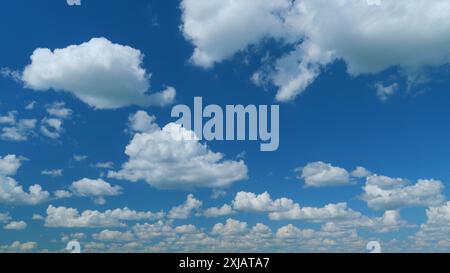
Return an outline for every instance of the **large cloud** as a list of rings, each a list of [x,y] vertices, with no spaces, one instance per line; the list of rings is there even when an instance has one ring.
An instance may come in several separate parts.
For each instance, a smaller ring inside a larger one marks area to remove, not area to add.
[[[281,18],[274,13],[285,10],[289,7],[289,1],[281,0],[261,0],[257,1],[249,0],[240,1],[204,0],[183,0],[181,4],[183,13],[182,17],[183,21],[182,29],[185,37],[193,43],[196,47],[191,60],[196,64],[205,67],[210,67],[215,63],[232,56],[236,52],[243,49],[250,44],[257,42],[269,33],[276,33],[282,30]]]
[[[107,175],[112,178],[129,180],[134,182],[142,180],[157,188],[171,189],[180,188],[186,189],[198,187],[217,188],[229,186],[235,182],[247,178],[247,167],[243,161],[238,161],[224,160],[224,154],[212,152],[207,146],[202,144],[197,140],[192,138],[194,133],[174,123],[170,123],[161,129],[157,127],[139,125],[141,129],[149,129],[149,131],[136,133],[130,143],[126,148],[125,152],[129,159],[118,172],[110,171]],[[148,119],[150,123],[154,119]]]
[[[450,14],[450,3],[445,0],[428,1],[424,0],[411,1],[407,0],[381,0],[379,6],[365,0],[344,0],[340,1],[314,0],[293,1],[289,0],[263,1],[243,0],[239,1],[225,0],[183,0],[181,5],[182,11],[182,30],[185,36],[195,47],[192,57],[193,62],[200,66],[207,67],[224,60],[245,49],[250,45],[258,44],[266,38],[275,38],[285,45],[290,45],[294,47],[292,51],[270,65],[271,69],[256,74],[256,80],[268,80],[278,88],[277,100],[282,101],[292,100],[309,86],[321,72],[322,68],[336,60],[342,60],[347,64],[348,72],[352,75],[377,73],[392,67],[398,67],[409,75],[414,76],[423,69],[429,67],[437,67],[450,62],[450,21],[446,19]]]
[[[51,50],[47,48],[37,48],[31,57],[31,63],[23,70],[22,79],[26,87],[39,91],[45,91],[51,89],[69,92],[84,102],[95,108],[102,109],[118,108],[130,105],[139,105],[143,106],[156,105],[164,105],[172,102],[175,96],[175,89],[170,87],[160,93],[148,94],[150,83],[150,75],[143,67],[143,54],[138,50],[131,47],[113,43],[104,38],[94,38],[87,42],[79,45],[73,45],[60,49]]]

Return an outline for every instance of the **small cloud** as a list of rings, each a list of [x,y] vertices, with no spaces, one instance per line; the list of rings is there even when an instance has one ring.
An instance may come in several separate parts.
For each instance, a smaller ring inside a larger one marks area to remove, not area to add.
[[[109,161],[110,162],[99,162],[92,166],[98,169],[114,169],[114,163]]]
[[[378,97],[382,102],[386,102],[391,96],[393,96],[398,89],[398,84],[396,83],[389,85],[384,85],[383,83],[379,82],[374,85],[375,90]]]
[[[56,192],[55,190],[54,196],[58,199],[63,199],[72,197],[72,193],[68,191],[62,190],[57,190]]]
[[[84,155],[75,155],[74,154],[73,159],[78,162],[84,161],[89,158],[87,157],[89,156]]]
[[[70,6],[81,6],[81,0],[67,0],[67,4]]]
[[[27,225],[24,221],[14,221],[5,225],[4,228],[6,230],[22,230],[26,229]]]
[[[56,102],[48,106],[47,107],[47,113],[51,116],[62,119],[65,119],[70,118],[70,117],[73,113],[74,112],[70,109],[65,107],[65,103],[63,102]]]
[[[25,110],[32,110],[34,109],[36,105],[36,101],[32,101],[30,102],[25,106]]]
[[[54,177],[61,177],[63,174],[63,170],[61,169],[54,169],[52,170],[44,170],[40,173],[43,175]]]

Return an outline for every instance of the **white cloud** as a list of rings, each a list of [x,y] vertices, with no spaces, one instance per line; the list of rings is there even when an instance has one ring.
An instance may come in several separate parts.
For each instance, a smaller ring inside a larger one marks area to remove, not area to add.
[[[81,6],[81,0],[66,0],[68,5],[71,6]]]
[[[132,132],[154,132],[160,130],[159,126],[156,123],[156,118],[157,117],[148,115],[148,113],[144,111],[140,110],[141,111],[138,111],[134,114],[129,116],[129,122],[128,126]]]
[[[8,114],[4,116],[0,116],[0,124],[14,125],[16,122],[16,118],[17,112],[15,111],[11,111],[7,113]]]
[[[37,103],[35,102],[37,101],[33,101],[29,102],[25,107],[25,110],[33,110],[35,107]]]
[[[10,213],[0,213],[0,223],[5,223],[10,221],[11,219],[10,215],[8,214]]]
[[[175,232],[181,234],[192,234],[197,232],[198,230],[194,225],[190,224],[188,225],[184,225],[178,226],[175,228]]]
[[[26,229],[27,225],[26,222],[22,221],[14,221],[9,223],[5,225],[4,224],[4,229],[7,230],[22,230]]]
[[[367,1],[344,0],[340,1],[314,0],[293,1],[289,0],[263,0],[259,1],[247,0],[236,1],[226,0],[183,0],[181,4],[182,16],[182,33],[195,47],[192,60],[196,65],[208,67],[229,58],[253,45],[257,45],[269,38],[274,38],[282,45],[294,46],[292,51],[269,65],[274,68],[265,72],[265,78],[278,88],[277,100],[282,101],[292,100],[310,85],[326,66],[337,60],[345,61],[349,75],[354,75],[378,73],[392,67],[397,67],[411,78],[427,68],[438,67],[449,63],[448,45],[450,41],[450,23],[445,19],[449,16],[450,4],[447,0],[426,1],[420,0],[412,2],[408,0],[388,1],[378,1],[374,4]]]
[[[15,155],[7,155],[3,157],[1,155],[0,158],[0,176],[14,176],[21,165],[21,158],[20,158]]]
[[[236,213],[230,205],[226,204],[221,207],[213,207],[206,209],[203,213],[204,216],[210,218],[215,217],[219,217],[231,215]]]
[[[276,233],[276,237],[280,239],[291,239],[302,238],[306,237],[309,238],[313,236],[314,235],[314,231],[310,229],[306,229],[302,230],[291,224],[282,227],[278,229]]]
[[[309,163],[304,167],[297,170],[301,171],[300,178],[305,180],[305,186],[310,187],[315,187],[338,186],[347,185],[351,183],[350,175],[347,170],[339,167],[335,167],[330,164],[325,163],[320,161],[318,162]]]
[[[40,173],[43,175],[54,177],[61,177],[63,174],[63,170],[61,169],[54,169],[50,170],[46,169],[47,170],[44,170]]]
[[[0,75],[4,77],[9,78],[17,82],[21,82],[21,73],[18,71],[13,70],[7,67],[3,67],[1,68],[0,69]]]
[[[172,102],[175,96],[175,89],[170,87],[160,93],[148,94],[150,83],[150,75],[143,67],[143,54],[138,50],[131,47],[115,44],[104,38],[94,38],[89,41],[80,45],[72,45],[68,47],[52,51],[46,48],[37,48],[31,57],[31,63],[23,70],[22,79],[26,87],[39,91],[53,90],[70,92],[82,101],[95,108],[102,109],[111,109],[134,105],[146,106],[153,105],[164,105]]]
[[[419,230],[412,238],[419,247],[425,247],[425,249],[429,249],[435,247],[444,251],[448,253],[448,248],[450,244],[450,201],[439,206],[431,207],[426,210],[427,219],[426,223],[421,225]]]
[[[70,109],[65,107],[65,103],[63,102],[56,102],[48,106],[47,107],[47,113],[51,116],[61,119],[66,119],[70,117],[73,113],[74,112]]]
[[[82,228],[107,227],[115,227],[124,226],[124,221],[133,221],[146,220],[159,219],[163,217],[163,213],[141,212],[134,211],[127,208],[110,210],[103,212],[92,210],[86,210],[80,213],[77,209],[62,207],[55,207],[51,205],[47,208],[47,215],[45,219],[45,226],[49,227]]]
[[[40,130],[42,134],[52,139],[56,139],[60,137],[62,132],[64,131],[63,125],[63,121],[61,119],[53,118],[43,118],[41,122]]]
[[[362,199],[367,202],[368,206],[378,210],[395,209],[403,207],[414,207],[433,206],[440,205],[445,199],[443,192],[444,187],[441,181],[435,180],[418,180],[416,184],[411,185],[407,180],[374,175],[368,177],[365,185],[363,189],[364,193]]]
[[[212,199],[218,199],[223,197],[227,195],[227,192],[225,190],[219,189],[213,189],[211,196]]]
[[[114,167],[114,163],[109,161],[107,162],[99,162],[94,165],[95,168],[100,169],[113,169]]]
[[[32,216],[32,220],[38,221],[45,220],[45,217],[39,214],[33,214]]]
[[[73,182],[70,188],[73,193],[82,196],[114,196],[122,194],[122,188],[119,186],[113,186],[107,182],[101,179],[96,179],[96,180],[84,178],[78,181]]]
[[[241,234],[247,231],[248,227],[248,225],[246,222],[242,222],[234,219],[229,218],[231,219],[227,219],[225,224],[221,223],[218,223],[214,225],[210,234],[222,236],[237,235]]]
[[[258,195],[250,192],[238,192],[233,201],[233,206],[234,210],[257,213],[268,213],[269,218],[272,220],[303,220],[315,222],[320,222],[334,220],[342,220],[359,218],[361,214],[348,208],[346,203],[329,204],[322,208],[306,207],[302,207],[291,199],[286,198],[272,199],[269,193],[266,192]]]
[[[4,126],[1,131],[0,139],[8,141],[14,141],[18,142],[22,141],[26,141],[33,132],[33,130],[36,126],[36,119],[16,119],[17,113],[16,111],[11,111],[5,116],[0,116],[0,125]]]
[[[174,207],[169,211],[168,217],[174,219],[187,219],[191,216],[194,211],[200,209],[201,205],[202,207],[202,202],[194,197],[191,193],[187,197],[187,199],[184,204]]]
[[[339,203],[335,204],[329,204],[321,208],[309,207],[301,207],[297,204],[294,204],[289,210],[281,211],[276,211],[269,213],[269,218],[273,220],[305,220],[315,222],[320,222],[334,220],[338,220],[355,219],[361,217],[361,213],[354,211],[348,207],[346,203]]]
[[[235,197],[233,201],[233,208],[237,210],[249,212],[266,212],[270,211],[274,209],[274,203],[271,197],[267,191],[259,195],[249,192],[238,192]]]
[[[390,85],[384,85],[383,83],[379,82],[377,83],[376,83],[374,87],[376,91],[376,94],[378,97],[382,102],[386,102],[390,97],[394,95],[397,90],[399,86],[395,83]]]
[[[72,193],[68,191],[62,190],[58,190],[54,192],[54,196],[58,199],[63,199],[72,197]]]
[[[42,203],[48,200],[50,195],[49,192],[42,190],[41,186],[37,184],[29,187],[28,192],[24,191],[22,186],[18,184],[15,180],[9,177],[0,177],[0,203],[15,205],[34,205]]]
[[[107,177],[128,180],[135,182],[142,180],[157,188],[170,189],[188,189],[198,187],[219,188],[227,187],[237,181],[243,180],[247,178],[247,168],[243,160],[239,161],[224,160],[224,155],[220,153],[214,153],[207,146],[202,144],[197,140],[192,138],[194,133],[174,123],[170,123],[163,128],[155,131],[136,133],[130,143],[126,148],[125,153],[129,158],[128,162],[124,163],[121,170],[117,172],[110,171]],[[147,121],[152,122],[152,120],[146,119]],[[141,123],[140,128],[144,128]]]
[[[327,227],[331,225],[340,231],[358,228],[371,230],[378,233],[385,232],[390,232],[399,230],[400,228],[413,227],[406,222],[402,220],[398,211],[386,211],[382,217],[378,217],[370,218],[348,207],[347,203],[328,204],[323,207],[302,207],[291,199],[285,198],[281,198],[273,200],[267,192],[258,195],[250,192],[238,192],[233,202],[233,209],[237,211],[243,211],[253,213],[268,213],[269,219],[274,221],[299,220],[315,223],[327,223]]]
[[[91,236],[96,240],[101,241],[108,241],[123,242],[130,241],[134,240],[134,236],[130,231],[124,232],[108,230],[104,230],[99,233],[96,233]]]
[[[94,197],[94,202],[99,205],[103,205],[106,203],[105,196],[116,196],[122,194],[122,187],[118,186],[113,186],[107,182],[101,179],[96,179],[96,180],[84,178],[78,181],[71,183],[73,184],[69,187],[73,194],[80,196],[90,197]]]
[[[427,223],[430,224],[443,224],[449,226],[450,224],[450,202],[447,202],[441,206],[433,207],[431,207],[426,210],[427,218]]]
[[[281,18],[277,16],[276,12],[284,10],[288,7],[288,1],[272,0],[248,1],[250,0],[238,1],[206,1],[184,0],[181,2],[183,26],[182,24],[182,30],[186,38],[193,43],[196,47],[191,59],[193,63],[200,66],[207,67],[211,67],[214,63],[230,57],[236,52],[245,49],[249,44],[256,43],[270,32],[275,33],[282,32]]]
[[[19,252],[19,253],[26,252],[30,252],[35,250],[38,246],[39,245],[35,242],[29,241],[31,242],[22,243],[18,241],[14,241],[11,245],[0,245],[0,252],[10,253],[14,253]]]
[[[350,173],[352,177],[359,178],[365,178],[371,175],[372,173],[364,167],[358,166]]]
[[[73,157],[75,161],[79,162],[84,161],[89,157],[85,155],[74,155]]]
[[[132,230],[135,235],[140,239],[151,239],[159,237],[170,237],[174,235],[175,234],[170,222],[167,222],[160,220],[158,222],[151,224],[148,223],[140,224],[139,223],[133,226]]]

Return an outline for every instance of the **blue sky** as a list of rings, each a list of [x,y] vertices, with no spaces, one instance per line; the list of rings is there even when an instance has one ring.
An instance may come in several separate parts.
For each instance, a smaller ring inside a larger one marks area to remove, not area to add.
[[[450,25],[442,24],[434,32],[426,33],[420,28],[411,30],[417,10],[424,9],[424,28],[436,26],[440,15],[433,12],[440,5],[450,8],[443,0],[408,6],[406,1],[382,1],[379,6],[351,0],[326,6],[323,1],[296,1],[226,2],[193,0],[175,1],[82,1],[80,5],[69,6],[65,1],[18,1],[4,2],[0,11],[0,31],[3,41],[0,46],[0,133],[0,251],[62,251],[71,239],[79,240],[86,251],[98,252],[261,251],[319,252],[336,251],[365,252],[367,242],[378,239],[386,251],[449,251],[450,215],[449,191],[450,167],[449,123],[448,41],[441,37],[450,32]],[[261,152],[256,141],[218,141],[181,144],[164,138],[171,134],[171,108],[177,104],[193,105],[194,96],[202,96],[204,104],[280,105],[280,148],[274,152]],[[396,16],[400,19],[388,33],[383,22]],[[223,159],[209,161],[197,155],[222,153]],[[151,130],[139,128],[132,120],[160,126]],[[125,153],[126,146],[138,149],[133,157]],[[365,26],[346,33],[347,24]],[[327,16],[335,7],[337,19]],[[138,142],[139,137],[147,139],[148,143]],[[352,16],[348,14],[366,14],[370,16]]]

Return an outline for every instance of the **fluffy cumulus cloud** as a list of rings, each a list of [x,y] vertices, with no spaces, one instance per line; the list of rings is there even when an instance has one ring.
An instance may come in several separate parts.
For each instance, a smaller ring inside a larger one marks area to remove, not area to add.
[[[223,154],[213,152],[205,145],[193,137],[194,133],[173,122],[161,128],[132,121],[135,130],[146,130],[136,133],[126,148],[125,153],[129,158],[128,162],[124,163],[119,171],[109,171],[108,176],[112,178],[129,180],[134,182],[142,180],[157,188],[172,189],[179,188],[188,189],[198,187],[217,188],[226,187],[236,182],[247,178],[247,167],[243,161],[225,160]],[[134,118],[144,119],[148,122],[154,122],[144,115],[138,115]]]
[[[268,213],[270,219],[275,220],[305,220],[315,222],[319,222],[328,220],[357,218],[361,216],[361,214],[348,208],[346,203],[330,204],[322,208],[302,207],[291,199],[287,198],[281,198],[273,200],[268,192],[263,193],[259,195],[251,192],[238,192],[232,202],[234,210],[257,213]]]
[[[277,39],[281,44],[293,47],[292,51],[281,57],[269,65],[270,69],[262,69],[255,74],[257,79],[270,82],[278,88],[277,99],[281,101],[292,100],[306,89],[320,74],[326,66],[337,60],[346,62],[348,73],[354,76],[381,72],[395,66],[412,79],[425,69],[448,64],[450,60],[448,45],[450,41],[450,23],[446,19],[450,14],[450,2],[443,0],[435,0],[431,6],[429,1],[423,0],[414,1],[402,0],[397,1],[383,0],[376,5],[364,0],[349,0],[337,1],[315,0],[294,1],[288,0],[237,1],[227,0],[183,0],[181,4],[182,14],[182,31],[185,36],[195,47],[192,57],[193,64],[205,67],[209,67],[269,38]]]
[[[214,217],[219,217],[231,215],[236,213],[237,212],[233,210],[232,206],[226,204],[221,207],[213,207],[206,209],[203,213],[204,216],[209,218]]]
[[[172,222],[159,221],[152,224],[147,223],[137,224],[127,231],[114,231],[106,230],[101,237],[99,232],[95,237],[98,242],[92,242],[92,252],[105,251],[112,251],[155,252],[195,252],[207,249],[211,252],[250,252],[293,251],[307,251],[313,249],[323,251],[349,251],[349,246],[352,250],[365,248],[364,242],[355,231],[342,231],[338,236],[334,233],[325,231],[308,229],[301,229],[291,224],[281,227],[274,232],[269,227],[262,223],[258,223],[252,226],[245,222],[233,219],[229,219],[222,223],[218,223],[208,232],[193,225],[186,225],[174,227]],[[140,240],[131,242],[126,241],[132,236]],[[345,245],[346,249],[339,247]]]
[[[242,222],[234,219],[229,218],[231,219],[227,219],[225,223],[218,223],[213,226],[212,231],[211,233],[215,235],[225,236],[228,235],[238,235],[243,233],[247,231],[248,227],[248,225],[246,222]]]
[[[348,171],[343,168],[333,166],[329,164],[320,161],[318,162],[308,163],[305,167],[297,169],[300,173],[300,178],[305,181],[305,186],[309,187],[313,187],[336,186],[347,185],[351,183],[350,175]]]
[[[85,228],[106,227],[116,227],[125,225],[124,221],[129,221],[148,220],[163,218],[163,213],[141,212],[136,211],[126,208],[109,210],[102,212],[95,210],[86,210],[80,213],[77,209],[64,207],[55,207],[51,205],[47,208],[47,215],[45,219],[45,225],[48,227]]]
[[[18,241],[15,241],[9,245],[0,245],[0,252],[9,253],[22,253],[29,252],[33,251],[37,249],[38,245],[36,242],[31,242],[33,241],[23,243]]]
[[[396,232],[403,228],[413,227],[402,219],[398,210],[387,210],[381,216],[370,218],[348,208],[345,203],[327,205],[322,208],[303,207],[298,217],[282,218],[286,220],[304,220],[312,222],[311,227],[304,229],[292,224],[284,225],[273,231],[270,227],[262,223],[257,223],[252,227],[245,221],[229,218],[223,222],[215,223],[210,230],[187,223],[176,227],[172,219],[160,219],[154,223],[140,222],[128,227],[116,219],[113,224],[103,219],[108,229],[92,234],[93,242],[87,243],[87,251],[98,252],[110,251],[152,252],[183,252],[207,250],[211,252],[224,252],[299,251],[353,251],[360,252],[364,251],[367,241],[358,235],[358,229],[377,233]],[[213,208],[211,216],[206,216],[205,211],[196,216],[215,217],[223,211],[229,213],[230,211],[239,212],[238,208],[249,212],[264,213],[282,212],[289,208],[300,207],[290,199],[284,198],[273,200],[268,193],[258,194],[242,192],[236,199],[241,201],[218,208]],[[201,202],[190,195],[182,205],[176,207],[168,214],[168,218],[185,219],[200,209]],[[98,220],[88,220],[93,213],[97,219],[101,219],[105,216],[98,216],[99,212],[86,212],[79,215],[76,210],[76,217],[64,217],[67,218],[83,218],[92,224],[82,226],[99,227]],[[112,230],[111,227],[120,227],[120,230]],[[437,214],[445,214],[445,208]],[[183,217],[172,217],[174,213]],[[61,227],[73,227],[71,224]],[[137,221],[146,219],[133,219]],[[105,215],[110,213],[99,213]],[[441,219],[440,223],[446,221]],[[57,222],[68,222],[61,220]]]
[[[443,194],[444,186],[442,182],[437,180],[418,180],[417,183],[413,184],[406,180],[397,178],[392,178],[384,176],[373,175],[368,177],[365,185],[363,189],[364,191],[362,199],[367,202],[369,207],[380,210],[383,209],[395,209],[405,207],[419,207],[436,206],[442,204],[446,198]]]
[[[34,205],[42,203],[48,200],[50,196],[49,192],[43,190],[41,186],[37,184],[30,186],[26,192],[21,185],[17,181],[12,178],[8,177],[0,177],[0,203],[12,205]]]
[[[111,196],[120,195],[123,189],[119,186],[113,186],[107,182],[102,179],[98,179],[94,180],[93,179],[83,178],[83,179],[73,182],[70,188],[73,193],[82,196]]]
[[[448,248],[450,247],[450,201],[439,206],[435,206],[431,207],[426,210],[427,219],[426,223],[421,225],[419,231],[412,237],[417,245],[423,248],[428,249],[432,247],[448,252]]]
[[[19,168],[20,168],[22,159],[18,157],[15,155],[7,155],[5,156],[0,156],[0,176],[14,176]]]
[[[402,219],[399,211],[395,210],[385,211],[381,217],[369,217],[348,207],[347,203],[328,204],[322,207],[310,207],[302,206],[291,199],[287,198],[272,199],[269,193],[256,194],[251,192],[238,192],[232,203],[233,211],[242,211],[250,213],[267,213],[270,220],[278,221],[295,220],[300,220],[312,223],[323,223],[325,227],[341,231],[358,228],[369,230],[379,233],[396,231],[402,228],[408,228],[413,226]]]
[[[15,175],[17,171],[21,166],[21,161],[24,159],[14,155],[7,155],[5,156],[0,156],[0,203],[11,205],[35,205],[44,202],[48,200],[50,196],[49,192],[43,190],[41,186],[37,184],[30,186],[27,191],[24,190],[22,185],[21,185],[14,179],[10,177]]]
[[[117,241],[122,242],[131,241],[134,239],[134,235],[130,231],[124,232],[109,230],[104,230],[100,232],[92,235],[92,236],[95,240],[102,241]]]
[[[136,112],[136,113],[129,116],[129,121],[128,126],[130,131],[133,132],[152,132],[156,131],[160,129],[158,125],[156,123],[156,118],[157,117],[148,115],[148,113],[144,111],[141,110]]]
[[[191,60],[196,64],[205,67],[211,67],[214,63],[230,57],[236,52],[244,49],[250,44],[256,43],[263,38],[269,33],[282,33],[282,22],[280,17],[276,13],[285,10],[289,7],[289,1],[279,0],[269,0],[253,1],[249,0],[241,1],[223,1],[215,0],[211,1],[205,0],[200,1],[192,0],[182,0],[181,7],[183,12],[182,17],[183,22],[182,29],[185,37],[193,43],[196,47]]]
[[[12,221],[4,226],[4,229],[7,230],[22,230],[26,229],[27,225],[26,222],[22,221]]]
[[[202,207],[202,202],[194,197],[191,193],[189,196],[188,194],[187,200],[181,205],[172,208],[169,212],[168,217],[174,219],[187,219],[191,216],[194,211],[200,209],[201,205]]]
[[[150,82],[150,75],[143,67],[143,54],[138,50],[131,47],[113,43],[105,38],[94,38],[87,42],[79,45],[72,45],[65,48],[52,50],[45,48],[39,48],[34,51],[31,57],[31,64],[27,65],[22,74],[22,80],[26,87],[38,91],[46,91],[50,89],[69,92],[92,107],[99,109],[112,109],[132,105],[138,105],[142,106],[157,105],[161,106],[171,103],[175,97],[175,89],[170,87],[159,93],[149,94]]]

